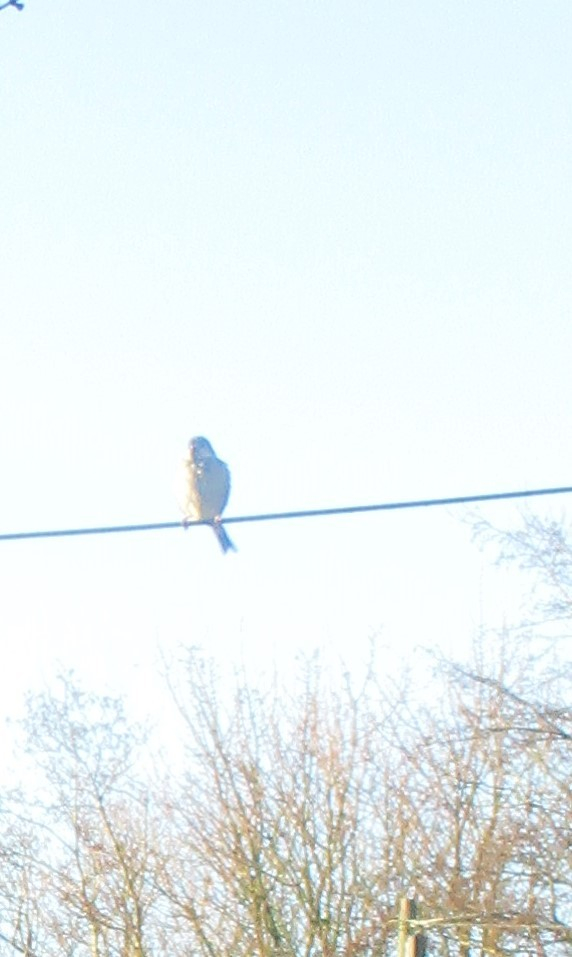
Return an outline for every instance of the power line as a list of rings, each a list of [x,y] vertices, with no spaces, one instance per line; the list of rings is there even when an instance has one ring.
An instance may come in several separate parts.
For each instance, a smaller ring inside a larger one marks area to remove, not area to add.
[[[391,511],[439,506],[445,506],[554,495],[572,493],[572,487],[555,487],[541,489],[459,496],[443,498],[405,501],[366,505],[351,506],[238,516],[223,518],[223,524],[246,523],[318,517],[379,511]],[[184,527],[182,522],[153,523],[40,531],[5,533],[0,533],[0,541],[7,540],[49,538],[161,530]],[[211,524],[205,521],[191,521],[184,523],[187,527]]]

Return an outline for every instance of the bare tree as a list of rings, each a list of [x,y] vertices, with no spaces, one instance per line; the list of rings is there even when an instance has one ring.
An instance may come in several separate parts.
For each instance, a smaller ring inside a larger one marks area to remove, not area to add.
[[[565,753],[555,754],[551,738],[533,733],[517,700],[529,680],[528,661],[515,659],[510,643],[500,640],[487,666],[480,646],[471,671],[443,660],[436,663],[433,701],[419,704],[404,684],[390,691],[376,688],[372,676],[358,696],[349,687],[328,691],[320,685],[319,670],[307,670],[301,696],[287,699],[277,691],[264,699],[241,687],[227,715],[216,695],[216,683],[198,656],[189,656],[187,693],[180,705],[189,733],[190,754],[183,789],[170,803],[175,835],[184,834],[186,871],[174,855],[166,862],[163,889],[191,930],[195,944],[204,954],[382,954],[394,947],[396,901],[409,885],[415,886],[431,916],[431,947],[434,954],[502,953],[549,954],[570,942],[570,928],[565,922],[568,865],[555,849],[556,830],[565,835],[570,804],[562,805],[562,788],[568,788],[570,766]],[[548,894],[547,871],[558,863],[558,890]]]
[[[265,697],[239,686],[231,709],[225,709],[219,700],[213,676],[199,656],[192,652],[187,663],[188,690],[179,704],[189,735],[188,764],[179,793],[165,800],[182,853],[166,860],[162,887],[199,952],[206,954],[290,955],[379,954],[384,949],[387,932],[384,903],[372,894],[367,872],[368,850],[365,803],[376,769],[366,762],[372,725],[362,724],[360,706],[348,685],[330,701],[321,694],[319,669],[315,662],[305,673],[300,697],[295,699],[275,687]]]
[[[415,886],[425,901],[440,936],[431,943],[435,953],[489,953],[548,954],[565,953],[570,941],[571,926],[563,920],[567,908],[570,861],[561,838],[572,823],[569,801],[563,804],[558,788],[567,787],[571,769],[570,752],[531,721],[525,697],[531,679],[531,659],[525,655],[526,643],[521,636],[516,644],[500,636],[487,664],[483,659],[484,646],[477,647],[477,656],[470,666],[439,660],[434,688],[440,688],[441,696],[409,716],[407,736],[403,737],[403,714],[395,724],[408,781],[404,800],[410,804],[409,819],[413,822],[404,851],[416,863]],[[536,713],[550,715],[554,709],[556,689],[562,682],[562,668],[556,682],[550,682],[535,660],[535,675],[543,682],[544,698],[535,702]],[[557,895],[549,894],[550,872],[561,875]],[[555,916],[554,907],[558,898],[560,911]]]
[[[146,923],[154,898],[150,876],[154,851],[147,789],[140,785],[134,772],[136,750],[142,739],[126,722],[120,701],[83,694],[66,678],[59,694],[42,695],[32,700],[26,726],[30,750],[44,778],[36,778],[34,799],[29,799],[26,811],[28,826],[32,825],[35,842],[32,885],[35,890],[48,886],[49,893],[43,893],[41,929],[42,953],[88,954],[92,957],[142,957],[146,952]]]
[[[31,697],[26,725],[33,786],[3,795],[0,807],[0,954],[19,953],[35,957],[149,957],[153,955],[221,957],[384,957],[397,951],[399,898],[412,889],[422,904],[410,927],[424,930],[432,957],[507,955],[564,957],[572,946],[572,667],[530,622],[526,630],[479,637],[467,662],[430,656],[425,687],[405,673],[390,679],[375,661],[359,689],[344,675],[328,679],[316,657],[301,666],[298,686],[286,689],[276,675],[265,691],[254,690],[240,673],[230,693],[211,664],[195,650],[169,672],[186,752],[161,775],[139,729],[128,726],[121,701],[82,693],[68,677],[57,692]],[[566,535],[553,528],[535,542],[511,535],[512,556],[540,576],[539,598],[545,611],[565,617],[572,578]]]

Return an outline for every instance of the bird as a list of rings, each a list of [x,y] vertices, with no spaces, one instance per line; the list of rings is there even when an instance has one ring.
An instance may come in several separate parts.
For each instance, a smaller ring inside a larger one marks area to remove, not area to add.
[[[190,521],[204,521],[211,524],[223,552],[237,549],[221,523],[221,516],[229,498],[231,481],[228,465],[217,457],[210,442],[202,436],[195,436],[188,442],[188,451],[184,463],[185,486],[182,504],[184,515],[184,524]]]

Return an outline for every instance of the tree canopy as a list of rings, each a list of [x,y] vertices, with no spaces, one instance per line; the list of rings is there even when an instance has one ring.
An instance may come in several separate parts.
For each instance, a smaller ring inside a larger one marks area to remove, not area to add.
[[[1,794],[0,953],[47,957],[144,957],[161,954],[224,957],[378,957],[396,953],[398,899],[414,891],[430,955],[508,954],[557,956],[569,953],[572,943],[572,669],[554,637],[549,640],[531,626],[513,633],[478,636],[471,660],[454,661],[428,655],[425,687],[404,675],[382,676],[374,661],[364,684],[356,689],[349,678],[328,683],[317,656],[301,666],[296,690],[283,687],[278,676],[261,692],[238,675],[232,695],[222,693],[214,665],[192,648],[169,675],[185,758],[169,767],[154,759],[146,733],[127,722],[122,701],[83,693],[68,676],[55,690],[30,697],[24,732],[33,769],[30,783]],[[543,608],[550,613],[550,587],[562,621],[569,606],[572,554],[566,535],[533,523],[511,540],[511,560],[528,561],[543,584]]]

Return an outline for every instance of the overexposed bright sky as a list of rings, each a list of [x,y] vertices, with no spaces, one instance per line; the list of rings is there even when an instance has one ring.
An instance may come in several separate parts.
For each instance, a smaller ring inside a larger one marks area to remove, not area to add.
[[[190,435],[205,434],[233,472],[229,515],[379,502],[572,484],[572,375],[572,6],[568,0],[360,0],[288,0],[128,3],[27,0],[24,12],[0,11],[0,274],[1,532],[178,520],[173,481]],[[92,686],[116,691],[153,710],[157,652],[196,643],[223,661],[293,660],[298,650],[323,644],[357,665],[373,633],[400,657],[422,644],[463,645],[481,624],[504,619],[503,589],[453,509],[229,526],[239,552],[223,557],[209,529],[0,543],[0,625],[4,647],[0,699],[7,715],[18,708],[22,695],[65,666]],[[514,521],[516,505],[498,504],[483,511],[499,525]]]

